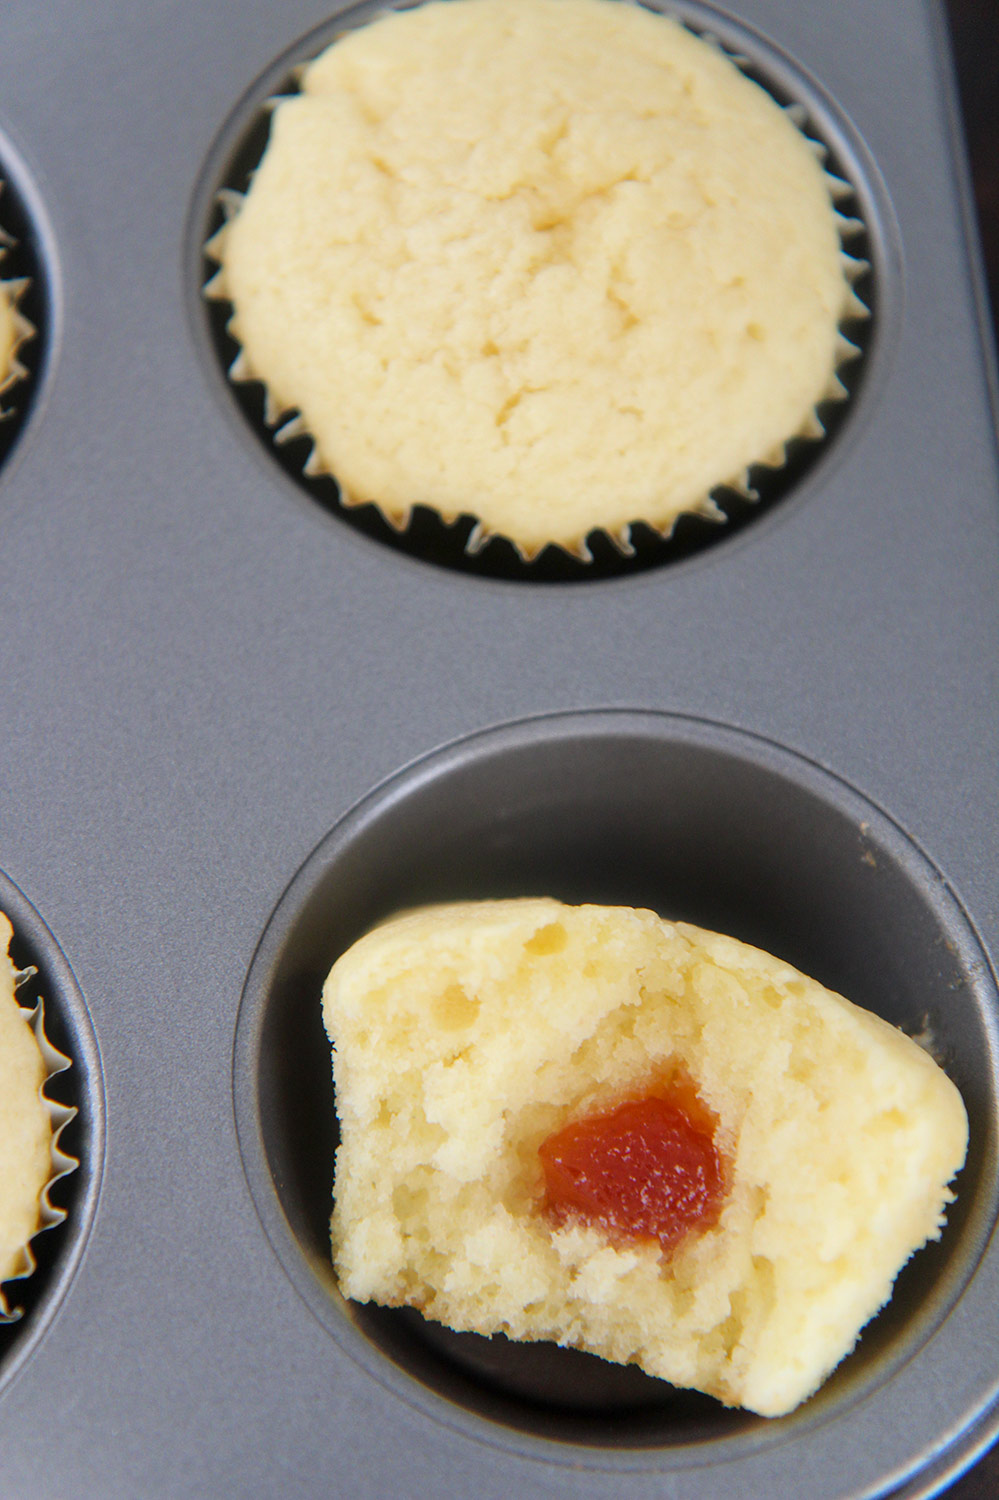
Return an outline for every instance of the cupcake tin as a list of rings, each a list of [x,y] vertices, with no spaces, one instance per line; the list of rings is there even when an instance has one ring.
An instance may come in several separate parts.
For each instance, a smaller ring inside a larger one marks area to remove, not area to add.
[[[62,1186],[67,1222],[43,1235],[21,1322],[0,1330],[0,1495],[46,1497],[385,1496],[785,1497],[827,1500],[938,1494],[999,1431],[999,1265],[996,1164],[999,912],[999,490],[992,372],[942,13],[926,0],[744,0],[721,11],[686,0],[672,11],[742,55],[781,99],[796,99],[856,191],[873,315],[838,430],[789,472],[781,492],[703,545],[558,581],[558,568],[508,575],[340,515],[269,448],[223,373],[221,322],[202,294],[219,189],[251,164],[266,97],[338,29],[319,0],[49,6],[7,0],[0,63],[0,217],[32,264],[31,315],[39,330],[1,450],[3,786],[0,808],[0,898],[46,997],[46,1029],[76,1065],[59,1083],[80,1113],[64,1138],[82,1165]],[[893,1300],[820,1394],[772,1423],[571,1353],[449,1334],[408,1313],[347,1307],[332,1282],[326,1239],[336,1124],[318,989],[334,956],[382,914],[426,899],[537,893],[645,905],[756,941],[931,1043],[966,1097],[972,1145],[946,1232],[902,1272]]]

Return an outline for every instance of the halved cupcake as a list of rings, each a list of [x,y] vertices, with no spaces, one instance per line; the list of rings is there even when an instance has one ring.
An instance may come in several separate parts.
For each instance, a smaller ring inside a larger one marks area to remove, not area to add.
[[[323,989],[341,1135],[336,1160],[331,1246],[342,1292],[357,1301],[412,1306],[455,1329],[573,1346],[771,1417],[786,1413],[814,1391],[889,1296],[898,1270],[925,1241],[939,1237],[952,1177],[964,1163],[968,1122],[959,1092],[930,1055],[911,1038],[781,961],[741,942],[645,911],[524,899],[439,906],[411,912],[372,930],[337,961]]]

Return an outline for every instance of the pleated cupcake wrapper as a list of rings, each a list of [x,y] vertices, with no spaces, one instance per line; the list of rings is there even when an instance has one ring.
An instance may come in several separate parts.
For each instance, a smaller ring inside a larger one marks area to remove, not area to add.
[[[0,284],[12,311],[14,331],[14,343],[10,354],[8,367],[0,370],[0,420],[12,416],[15,409],[12,405],[5,404],[4,398],[11,389],[28,376],[29,371],[18,357],[18,352],[28,340],[36,335],[37,329],[24,315],[19,306],[30,284],[27,277],[4,279],[2,269],[5,252],[13,248],[17,241],[0,225]],[[0,195],[3,189],[3,182],[0,178]]]
[[[446,527],[455,524],[466,514],[475,520],[463,550],[473,557],[495,539],[510,544],[524,564],[531,565],[548,546],[557,547],[584,565],[594,561],[586,536],[604,535],[621,557],[634,557],[633,527],[641,527],[668,543],[682,517],[695,516],[722,527],[729,518],[714,496],[723,489],[752,504],[759,500],[759,493],[751,481],[751,470],[763,467],[775,472],[786,466],[789,443],[802,439],[819,443],[827,436],[817,408],[829,402],[843,403],[850,395],[838,372],[863,351],[842,332],[844,323],[868,319],[871,311],[857,293],[856,284],[870,268],[869,262],[846,251],[845,242],[865,232],[864,221],[841,211],[837,205],[855,196],[852,185],[825,168],[829,149],[809,132],[809,113],[802,103],[779,104],[819,159],[828,186],[841,245],[841,257],[849,295],[840,316],[832,376],[799,430],[737,473],[719,482],[662,525],[639,516],[615,530],[598,527],[572,542],[554,539],[533,546],[494,530],[476,516],[473,508],[460,512],[443,512],[432,499],[415,500],[403,510],[388,510],[369,496],[353,497],[321,455],[315,442],[301,469],[305,479],[332,478],[338,486],[341,505],[349,509],[371,504],[394,531],[405,536],[417,504],[431,510]],[[300,412],[277,404],[262,376],[256,373],[241,345],[226,374],[233,383],[260,382],[264,391],[264,422],[275,445],[312,436]],[[245,194],[225,187],[216,196],[224,221],[203,247],[206,255],[220,267],[204,286],[203,293],[210,300],[231,303],[226,283],[223,256],[228,225],[238,212]],[[718,37],[709,32],[695,33],[745,72],[752,60],[726,49]],[[269,113],[289,95],[269,97],[263,108]],[[227,332],[238,345],[234,313],[227,323]],[[309,64],[303,62],[292,75],[297,81]]]
[[[39,1096],[48,1114],[52,1132],[50,1146],[51,1174],[41,1193],[39,1205],[39,1226],[22,1250],[22,1268],[0,1284],[0,1325],[15,1322],[23,1315],[23,1308],[10,1301],[12,1283],[28,1280],[38,1267],[32,1244],[38,1235],[66,1220],[66,1211],[52,1203],[50,1194],[56,1184],[79,1167],[79,1160],[65,1152],[60,1145],[60,1138],[65,1127],[78,1114],[76,1109],[49,1099],[45,1093],[46,1083],[72,1066],[71,1060],[55,1048],[45,1035],[43,1002],[40,998],[25,1018],[36,1039],[47,1073],[39,1091]],[[15,977],[15,990],[38,972],[31,968],[19,972]]]
[[[0,277],[0,283],[11,307],[15,335],[8,368],[0,373],[0,420],[13,414],[13,408],[7,405],[4,399],[12,387],[28,376],[28,371],[18,358],[18,351],[37,331],[32,323],[21,312],[18,305],[30,283],[26,277],[4,281]],[[0,230],[0,246],[11,243]]]

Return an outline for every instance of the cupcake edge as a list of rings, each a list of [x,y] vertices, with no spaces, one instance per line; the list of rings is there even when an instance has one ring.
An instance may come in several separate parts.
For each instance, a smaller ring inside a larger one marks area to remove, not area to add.
[[[0,1327],[17,1321],[23,1316],[24,1308],[11,1303],[7,1289],[12,1283],[28,1280],[38,1268],[33,1243],[37,1236],[66,1221],[67,1211],[51,1202],[51,1191],[59,1181],[79,1168],[81,1161],[61,1148],[60,1139],[65,1127],[79,1114],[77,1109],[50,1099],[44,1091],[50,1079],[72,1068],[72,1060],[56,1048],[46,1036],[44,1021],[44,1002],[40,997],[30,1010],[21,1007],[26,1024],[30,1026],[46,1070],[46,1075],[39,1089],[39,1097],[48,1115],[51,1129],[50,1148],[51,1175],[40,1192],[38,1226],[21,1248],[22,1267],[0,1282]],[[37,974],[37,969],[31,967],[15,973],[14,991]]]

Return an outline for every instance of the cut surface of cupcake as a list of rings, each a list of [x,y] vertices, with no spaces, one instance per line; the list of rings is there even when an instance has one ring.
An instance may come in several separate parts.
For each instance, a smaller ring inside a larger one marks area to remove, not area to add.
[[[585,556],[585,535],[598,528],[627,547],[630,524],[639,522],[667,534],[681,512],[718,513],[708,496],[716,485],[742,486],[751,463],[780,463],[786,441],[816,432],[815,406],[838,391],[836,368],[845,350],[838,323],[856,311],[828,178],[814,148],[775,101],[716,48],[662,15],[613,0],[450,0],[388,15],[343,36],[306,69],[300,94],[277,103],[267,150],[246,195],[212,247],[222,268],[211,290],[234,303],[231,330],[242,352],[234,374],[263,380],[273,413],[291,412],[314,443],[313,468],[334,474],[347,504],[373,503],[400,528],[420,503],[449,520],[468,512],[479,520],[473,543],[500,534],[529,559],[550,542]]]
[[[18,1315],[7,1299],[4,1283],[31,1273],[34,1263],[29,1242],[40,1229],[65,1217],[62,1211],[52,1208],[47,1199],[46,1188],[77,1164],[59,1151],[58,1133],[75,1111],[47,1100],[42,1093],[45,1080],[68,1064],[45,1040],[39,1007],[30,1012],[19,1005],[14,992],[23,975],[16,970],[8,951],[13,932],[9,920],[0,912],[0,1323]]]
[[[534,898],[428,908],[395,918],[362,938],[335,965],[323,990],[340,1125],[332,1222],[333,1258],[341,1290],[356,1301],[411,1306],[454,1329],[572,1345],[771,1417],[789,1411],[814,1391],[889,1297],[898,1271],[915,1250],[941,1233],[950,1180],[964,1162],[968,1120],[958,1091],[930,1056],[910,1038],[775,958],[733,939],[627,907],[576,907]]]

